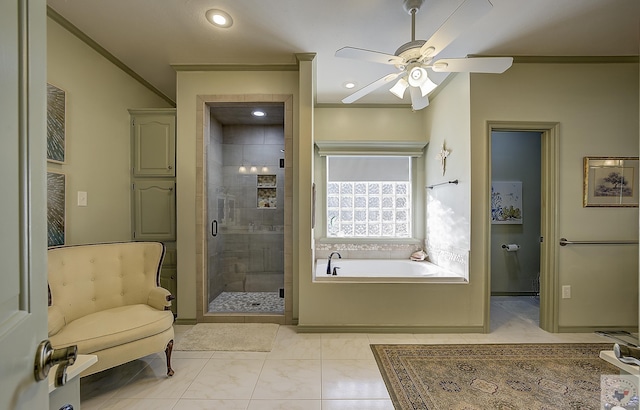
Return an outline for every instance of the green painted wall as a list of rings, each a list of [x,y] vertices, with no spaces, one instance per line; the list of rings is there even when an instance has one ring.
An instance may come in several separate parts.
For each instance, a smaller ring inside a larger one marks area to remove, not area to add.
[[[130,149],[129,108],[166,108],[168,104],[55,22],[48,18],[47,23],[47,81],[66,92],[66,160],[64,164],[48,163],[48,170],[66,173],[66,244],[131,240],[130,171]],[[88,207],[77,207],[77,191],[85,191],[88,195]]]
[[[179,319],[189,320],[196,318],[197,299],[196,290],[196,281],[201,279],[196,271],[196,258],[201,258],[202,252],[196,236],[196,223],[202,223],[201,218],[196,216],[196,201],[202,201],[202,194],[196,183],[196,157],[197,153],[196,138],[198,124],[196,119],[198,105],[197,100],[198,96],[237,95],[237,101],[243,101],[244,94],[261,95],[266,99],[275,94],[290,94],[294,96],[294,107],[298,102],[298,71],[235,71],[231,72],[221,71],[177,71],[177,166],[176,170],[178,195],[177,202],[178,299],[178,311]],[[298,111],[294,108],[294,151],[298,134],[297,119]]]
[[[485,243],[490,190],[487,186],[489,168],[487,121],[534,121],[559,123],[558,222],[556,238],[544,238],[557,244],[561,236],[573,240],[638,239],[638,208],[582,208],[583,156],[638,156],[639,88],[637,63],[621,63],[595,64],[516,64],[502,75],[471,75],[471,114],[472,215],[471,270],[487,275],[489,252]],[[557,247],[558,286],[571,285],[572,299],[560,299],[558,295],[551,295],[559,304],[559,331],[567,331],[603,327],[636,327],[638,323],[638,246],[577,246]]]

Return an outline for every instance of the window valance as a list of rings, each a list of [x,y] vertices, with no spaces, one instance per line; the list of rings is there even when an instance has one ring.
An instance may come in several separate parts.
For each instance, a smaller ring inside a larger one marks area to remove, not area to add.
[[[398,141],[316,141],[315,144],[318,148],[318,152],[320,156],[337,155],[369,155],[392,156],[397,155],[402,156],[421,157],[424,153],[424,149],[428,142]]]

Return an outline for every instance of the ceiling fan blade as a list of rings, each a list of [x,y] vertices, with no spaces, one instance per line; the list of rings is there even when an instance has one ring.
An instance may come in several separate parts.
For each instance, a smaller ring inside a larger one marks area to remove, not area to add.
[[[423,96],[420,88],[416,87],[409,87],[412,105],[412,109],[415,111],[421,110],[429,105],[429,98],[425,95]]]
[[[385,76],[371,83],[355,92],[342,100],[343,103],[348,104],[352,103],[388,83],[396,79],[401,73],[394,73]]]
[[[441,59],[434,62],[431,69],[436,72],[464,72],[487,73],[502,73],[512,66],[513,57],[479,57],[477,58],[463,58]]]
[[[344,47],[336,51],[335,55],[336,57],[356,59],[361,60],[384,64],[392,64],[390,65],[400,64],[404,62],[402,58],[391,54],[351,47]]]
[[[492,9],[492,4],[487,0],[465,0],[425,43],[420,50],[423,60],[427,57],[432,57],[439,53],[458,37],[482,16]]]

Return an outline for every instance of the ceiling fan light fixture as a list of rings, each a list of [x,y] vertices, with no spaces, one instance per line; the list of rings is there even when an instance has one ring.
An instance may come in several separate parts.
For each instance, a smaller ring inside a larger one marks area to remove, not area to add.
[[[409,85],[409,83],[403,78],[401,78],[394,86],[390,88],[390,92],[396,96],[401,99],[403,99],[404,95],[405,92]]]
[[[208,21],[212,24],[217,27],[224,28],[228,28],[232,26],[233,20],[231,16],[226,12],[222,10],[216,9],[209,9],[205,14]]]
[[[409,70],[409,81],[408,79],[409,85],[410,85],[414,87],[419,87],[425,79],[428,79],[426,70],[424,68],[420,67],[414,67]]]
[[[420,88],[422,96],[426,96],[430,92],[438,86],[432,81],[428,78],[427,71],[422,67],[417,66],[412,68],[409,72],[409,78],[408,82],[410,86]]]
[[[423,97],[425,96],[432,91],[437,87],[437,84],[436,84],[427,77],[426,78],[424,82],[419,86]]]

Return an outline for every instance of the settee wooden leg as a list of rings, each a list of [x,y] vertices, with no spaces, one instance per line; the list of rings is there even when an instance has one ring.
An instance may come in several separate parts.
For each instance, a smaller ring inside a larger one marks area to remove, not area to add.
[[[172,376],[174,375],[174,371],[171,367],[171,358],[174,342],[172,339],[167,345],[165,351],[167,363],[167,376],[171,377]]]

